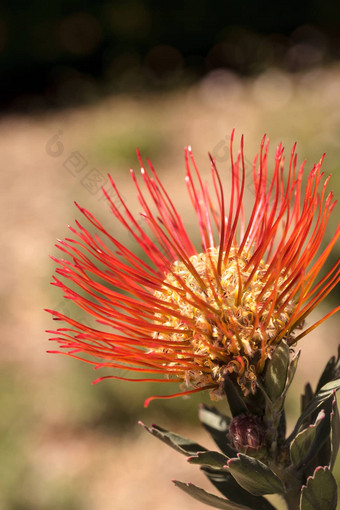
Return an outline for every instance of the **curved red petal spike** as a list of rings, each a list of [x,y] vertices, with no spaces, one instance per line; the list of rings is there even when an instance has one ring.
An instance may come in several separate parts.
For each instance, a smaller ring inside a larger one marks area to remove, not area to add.
[[[179,396],[189,395],[209,389],[217,388],[216,387],[216,385],[210,385],[200,388],[196,388],[192,390],[185,391],[169,395],[158,395],[152,396],[146,399],[144,403],[144,407],[147,408],[152,400],[159,399],[168,399],[175,398]]]

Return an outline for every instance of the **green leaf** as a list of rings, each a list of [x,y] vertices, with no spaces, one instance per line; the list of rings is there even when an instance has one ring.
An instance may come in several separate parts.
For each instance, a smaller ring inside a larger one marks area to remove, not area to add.
[[[334,394],[334,398],[332,404],[332,410],[330,419],[331,421],[331,450],[330,469],[332,470],[334,466],[336,459],[340,443],[340,420],[339,415],[336,398],[336,394]]]
[[[331,459],[331,420],[332,404],[334,399],[332,394],[323,404],[323,409],[325,413],[325,417],[319,424],[317,428],[315,438],[304,461],[303,465],[300,466],[299,470],[305,478],[305,480],[314,473],[315,469],[320,466],[325,466],[329,467]]]
[[[228,464],[231,473],[239,484],[240,485],[254,495],[258,496],[266,494],[283,493],[285,489],[282,482],[274,472],[265,464],[258,460],[241,453],[239,453],[237,458],[229,459]]]
[[[337,486],[336,481],[330,471],[327,467],[317,467],[313,476],[308,478],[306,486],[303,487],[301,493],[300,506],[300,510],[336,510],[337,504]]]
[[[276,510],[263,496],[254,496],[239,485],[229,471],[214,470],[213,468],[201,467],[201,469],[213,485],[227,498],[235,503],[242,504],[257,510]]]
[[[297,466],[301,464],[304,460],[308,453],[316,437],[317,429],[321,422],[325,417],[325,411],[321,410],[314,424],[309,426],[296,435],[290,446],[290,454],[292,462]]]
[[[214,440],[217,445],[223,453],[229,457],[235,457],[238,453],[229,445],[228,430],[231,420],[230,418],[220,413],[217,409],[213,407],[209,407],[203,404],[201,404],[199,408],[199,418],[203,426],[210,434]]]
[[[316,394],[325,385],[331,381],[338,379],[340,376],[340,344],[338,347],[338,353],[337,360],[334,355],[328,362],[320,378],[316,388]],[[301,397],[301,413],[305,413],[304,412],[308,405],[314,397],[314,393],[310,384],[311,383],[307,383],[305,387],[304,393]],[[312,423],[316,413],[314,413],[307,415],[302,425],[304,428]]]
[[[301,396],[301,413],[305,410],[307,406],[312,399],[314,395],[314,393],[313,391],[310,383],[307,383],[305,386],[304,392]]]
[[[183,437],[179,435],[168,431],[156,425],[152,425],[152,427],[148,427],[140,421],[139,424],[145,428],[148,432],[156,437],[177,451],[185,455],[194,455],[198,452],[207,451],[206,448],[196,443],[189,439]]]
[[[214,451],[206,451],[204,452],[199,452],[195,455],[188,458],[187,461],[192,464],[197,464],[205,466],[211,466],[209,467],[224,469],[229,459],[230,458],[218,452]]]
[[[224,382],[224,389],[228,402],[232,416],[234,417],[248,412],[248,409],[245,403],[243,396],[240,392],[239,386],[233,382],[229,376],[226,376]]]
[[[281,341],[279,345],[275,349],[270,360],[268,360],[266,364],[266,368],[264,376],[264,385],[267,396],[268,395],[272,402],[274,402],[281,397],[287,381],[287,377],[290,358],[289,359],[290,354],[289,347],[285,341]]]
[[[224,435],[228,432],[228,428],[231,422],[231,418],[221,413],[214,407],[207,406],[204,404],[200,404],[199,409],[199,418],[203,425],[203,426],[208,427],[223,433]]]
[[[185,483],[175,480],[172,482],[178,487],[191,496],[199,501],[212,507],[217,508],[223,510],[251,510],[251,508],[247,506],[237,504],[222,498],[214,495],[198,487],[191,483]]]
[[[289,348],[285,341],[275,349],[272,360],[267,361],[267,367],[263,380],[258,380],[257,384],[261,390],[265,400],[264,421],[271,430],[271,441],[284,441],[286,425],[284,411],[284,406],[286,395],[295,374],[300,354],[299,350],[291,360],[289,358]]]
[[[316,391],[317,392],[325,385],[329,382],[333,380],[338,379],[340,376],[340,344],[338,347],[338,351],[337,360],[334,355],[328,362],[320,378],[317,386]]]
[[[292,382],[296,372],[297,367],[301,352],[301,350],[299,350],[291,360],[289,364],[287,378],[287,383],[284,392],[286,394]]]
[[[307,406],[304,411],[299,418],[293,431],[290,436],[287,440],[289,442],[295,437],[301,427],[305,422],[308,417],[317,410],[320,406],[324,404],[327,399],[336,391],[340,388],[340,378],[325,384],[314,396]]]

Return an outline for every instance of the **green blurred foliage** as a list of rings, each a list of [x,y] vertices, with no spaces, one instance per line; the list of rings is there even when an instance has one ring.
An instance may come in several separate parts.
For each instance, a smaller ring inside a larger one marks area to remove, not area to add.
[[[99,164],[105,166],[111,165],[114,160],[116,166],[120,164],[121,172],[125,174],[128,166],[131,161],[131,156],[135,154],[136,148],[143,154],[153,159],[166,152],[167,148],[166,144],[158,131],[150,125],[141,129],[137,127],[134,131],[129,130],[124,132],[110,134],[106,133],[99,136],[95,136],[88,149],[90,156]]]

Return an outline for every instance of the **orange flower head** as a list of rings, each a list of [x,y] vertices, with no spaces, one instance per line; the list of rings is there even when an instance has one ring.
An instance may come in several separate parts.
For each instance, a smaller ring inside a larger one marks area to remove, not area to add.
[[[276,149],[272,178],[267,176],[268,140],[263,138],[259,157],[255,157],[252,165],[254,200],[246,222],[243,207],[246,180],[242,137],[240,149],[235,160],[233,154],[233,131],[230,146],[231,173],[230,178],[230,198],[227,205],[222,178],[210,156],[214,196],[202,180],[190,148],[185,151],[187,189],[196,214],[202,245],[198,251],[189,236],[181,218],[150,162],[147,172],[139,155],[144,191],[131,171],[142,209],[143,228],[132,214],[111,178],[117,200],[113,201],[105,191],[111,210],[143,250],[147,259],[138,257],[114,237],[85,209],[78,207],[101,235],[92,235],[77,222],[77,229],[70,228],[77,238],[60,241],[59,248],[69,256],[68,260],[59,259],[57,273],[71,282],[70,287],[58,277],[54,277],[54,284],[62,288],[66,296],[94,318],[101,327],[90,327],[56,311],[50,311],[56,318],[66,322],[68,327],[58,329],[56,339],[65,353],[102,367],[166,376],[164,378],[132,379],[114,374],[99,378],[95,382],[107,378],[182,383],[182,392],[164,398],[210,389],[212,397],[217,398],[223,394],[224,379],[228,376],[234,377],[245,395],[256,390],[256,382],[273,350],[284,339],[291,346],[340,308],[336,308],[316,323],[303,330],[306,317],[324,299],[340,280],[340,259],[326,275],[320,278],[320,271],[340,234],[340,223],[329,245],[320,250],[329,217],[335,205],[332,193],[326,193],[328,179],[323,179],[321,168],[323,158],[314,166],[303,185],[304,163],[298,168],[294,145],[286,172],[282,145]],[[75,285],[79,288],[79,292],[70,289]]]

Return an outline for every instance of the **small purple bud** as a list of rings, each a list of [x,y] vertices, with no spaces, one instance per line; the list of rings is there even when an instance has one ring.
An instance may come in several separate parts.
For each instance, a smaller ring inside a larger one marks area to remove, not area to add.
[[[265,428],[261,420],[258,416],[247,414],[242,414],[235,417],[231,422],[229,429],[230,438],[235,449],[240,452],[246,453],[250,453],[259,449],[265,445]]]

